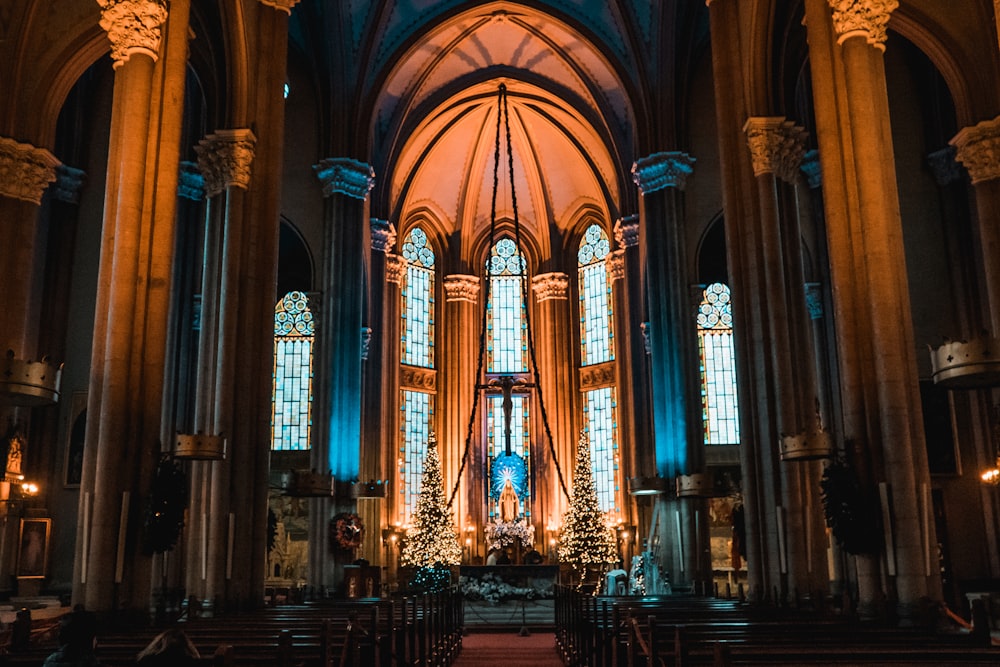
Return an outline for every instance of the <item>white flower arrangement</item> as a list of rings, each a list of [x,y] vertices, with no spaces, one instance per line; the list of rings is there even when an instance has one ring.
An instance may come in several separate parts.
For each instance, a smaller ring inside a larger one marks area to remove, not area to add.
[[[488,523],[485,528],[485,536],[489,550],[501,550],[508,546],[512,546],[519,541],[524,548],[530,549],[534,541],[534,526],[526,523],[524,519],[518,519],[512,522],[502,522],[498,516],[493,523]]]
[[[513,599],[533,600],[552,598],[551,581],[548,586],[540,589],[531,586],[521,587],[509,584],[497,576],[488,573],[479,578],[461,576],[459,582],[460,588],[466,600],[475,601],[484,601],[495,604]]]

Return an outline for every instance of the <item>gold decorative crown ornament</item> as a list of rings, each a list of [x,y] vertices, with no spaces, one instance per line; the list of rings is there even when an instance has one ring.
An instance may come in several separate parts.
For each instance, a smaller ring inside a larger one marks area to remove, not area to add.
[[[1000,339],[991,337],[985,334],[967,341],[952,341],[948,339],[938,348],[929,348],[931,356],[932,376],[935,383],[950,389],[967,389],[987,387],[1000,385]]]
[[[13,350],[8,350],[4,359],[0,360],[0,405],[35,407],[53,404],[58,402],[62,365],[57,367],[48,362],[48,358],[44,357],[39,361],[30,361],[15,358]]]
[[[352,483],[350,489],[350,496],[355,499],[364,498],[384,498],[386,495],[386,484],[381,480],[370,480],[366,482],[357,481]]]
[[[634,496],[647,495],[658,495],[666,493],[668,488],[666,479],[658,476],[654,477],[634,477],[629,479],[629,493]]]
[[[806,431],[793,435],[783,435],[780,440],[780,458],[784,461],[799,461],[820,459],[832,457],[833,451],[833,444],[829,433],[823,430],[815,430],[811,432]]]
[[[220,435],[194,434],[180,434],[176,435],[174,454],[175,458],[198,460],[224,460],[226,453],[226,440],[224,436]]]
[[[688,475],[679,475],[676,479],[676,494],[678,498],[689,497],[711,497],[713,494],[713,483],[711,477],[708,473],[693,473]]]
[[[330,497],[334,495],[335,481],[332,473],[321,473],[314,470],[291,470],[281,474],[280,486],[286,495],[300,497]]]

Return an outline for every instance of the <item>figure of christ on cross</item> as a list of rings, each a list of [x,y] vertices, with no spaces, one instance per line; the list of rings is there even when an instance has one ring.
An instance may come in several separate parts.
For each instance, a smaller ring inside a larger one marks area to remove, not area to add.
[[[490,380],[488,383],[477,385],[477,389],[494,389],[499,388],[502,394],[502,407],[504,415],[504,424],[505,452],[508,457],[512,454],[511,438],[511,427],[513,407],[513,401],[512,394],[516,391],[522,394],[526,390],[536,386],[522,378],[517,378],[513,376],[505,375]]]

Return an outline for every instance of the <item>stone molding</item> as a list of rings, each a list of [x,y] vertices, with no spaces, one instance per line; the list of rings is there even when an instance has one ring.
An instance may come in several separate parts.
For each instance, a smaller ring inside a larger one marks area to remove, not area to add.
[[[326,158],[313,166],[316,176],[320,180],[324,198],[336,193],[364,201],[375,183],[375,172],[370,165],[348,158]]]
[[[86,174],[83,170],[63,165],[59,165],[56,169],[56,178],[55,183],[52,188],[52,197],[59,201],[75,205],[79,203],[80,193],[86,180]]]
[[[799,169],[805,176],[809,189],[814,190],[820,188],[822,184],[822,171],[818,156],[818,151],[815,149],[809,149],[803,156]]]
[[[697,160],[686,153],[677,151],[655,153],[647,157],[638,159],[633,165],[631,172],[635,183],[643,196],[668,187],[684,190],[687,178],[693,173],[693,165]]]
[[[422,390],[436,391],[436,370],[431,368],[427,368],[405,365],[401,365],[400,370],[400,384],[403,388]]]
[[[773,174],[782,180],[794,184],[805,153],[805,143],[806,131],[783,117],[749,117],[743,128],[750,151],[755,176]]]
[[[111,46],[111,55],[116,69],[123,65],[134,54],[139,53],[146,54],[155,61],[158,59],[161,34],[160,26],[167,20],[167,3],[162,0],[96,0],[101,9],[100,27],[107,32]]]
[[[284,12],[290,16],[293,7],[298,4],[299,0],[258,0],[261,4]]]
[[[580,390],[584,391],[597,388],[614,385],[615,383],[615,362],[612,361],[580,368],[579,372]]]
[[[198,164],[188,161],[181,161],[179,167],[179,173],[177,193],[178,197],[188,199],[194,201],[199,201],[203,199],[205,195],[205,180],[198,168]]]
[[[838,44],[842,44],[847,39],[854,36],[864,37],[867,43],[882,51],[886,50],[884,43],[887,38],[887,26],[892,11],[896,9],[899,4],[898,0],[827,0],[833,11],[833,23],[838,36]]]
[[[256,137],[250,129],[229,129],[218,131],[205,137],[195,148],[198,159],[198,166],[204,178],[205,196],[212,197],[231,187],[249,189]]]
[[[956,160],[956,155],[957,151],[955,146],[950,145],[930,153],[926,157],[926,163],[938,186],[944,187],[956,182],[960,179],[962,174],[959,164]]]
[[[393,224],[386,220],[372,217],[370,220],[372,250],[387,253],[391,252],[395,245],[396,241],[396,230]]]
[[[403,280],[406,273],[407,263],[403,257],[390,251],[386,251],[385,270],[386,281],[398,285],[402,285]]]
[[[536,275],[532,279],[532,287],[537,303],[552,299],[561,300],[567,300],[569,280],[567,274],[559,272],[553,272]]]
[[[949,143],[956,148],[956,159],[964,165],[969,172],[973,185],[1000,177],[1000,116],[990,120],[983,121],[975,125],[961,129]]]
[[[443,282],[446,302],[450,302],[465,301],[471,303],[477,303],[479,294],[481,287],[481,280],[479,276],[462,274],[453,274],[444,277]]]
[[[621,248],[612,252],[608,257],[607,262],[608,278],[612,284],[616,281],[624,278],[626,273],[625,264],[625,250]]]
[[[639,240],[639,217],[636,213],[619,219],[613,226],[613,235],[619,247],[626,248],[638,246]]]
[[[17,142],[12,139],[0,137],[0,196],[41,204],[41,198],[47,186],[57,179],[57,168],[61,163],[48,150]]]

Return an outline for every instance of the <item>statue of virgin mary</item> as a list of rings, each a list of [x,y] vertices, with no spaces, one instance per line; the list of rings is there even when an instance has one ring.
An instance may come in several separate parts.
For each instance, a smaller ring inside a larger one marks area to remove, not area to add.
[[[502,522],[507,523],[513,522],[519,517],[519,500],[509,477],[505,482],[504,486],[498,500],[499,511],[500,517]]]

